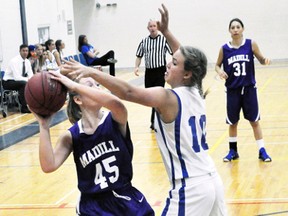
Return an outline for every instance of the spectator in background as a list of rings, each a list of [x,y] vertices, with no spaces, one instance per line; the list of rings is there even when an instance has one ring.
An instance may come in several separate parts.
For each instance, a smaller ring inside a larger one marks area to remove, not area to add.
[[[45,43],[43,44],[44,43],[41,44],[43,48],[43,52],[46,51],[46,47]]]
[[[28,109],[24,94],[25,87],[28,80],[30,78],[33,76],[33,73],[30,61],[27,59],[29,51],[28,45],[24,44],[21,44],[19,50],[20,54],[10,60],[9,64],[4,74],[3,81],[3,88],[6,90],[17,90],[19,94],[19,101],[21,105],[21,113],[30,113],[30,110]]]
[[[46,49],[44,52],[44,46],[43,48],[42,44],[36,44],[35,47],[36,47],[36,51],[37,59],[35,63],[35,68],[32,67],[32,68],[35,74],[36,73],[42,71],[48,70],[47,69],[47,61],[46,61],[47,59],[49,63],[48,56]]]
[[[89,66],[93,66],[98,65],[105,66],[109,65],[109,71],[110,75],[115,76],[115,63],[118,61],[114,58],[114,54],[115,55],[113,50],[108,51],[106,54],[101,57],[97,57],[97,56],[99,53],[99,51],[95,49],[92,45],[89,44],[86,35],[80,35],[78,39],[78,49],[84,56]]]
[[[28,48],[29,50],[27,58],[30,62],[31,64],[32,70],[34,74],[36,73],[37,61],[38,56],[37,58],[36,47],[33,45],[29,45]]]
[[[149,20],[147,28],[150,34],[141,41],[137,49],[136,56],[135,67],[134,72],[136,76],[139,76],[139,65],[140,67],[142,57],[144,56],[145,62],[145,75],[144,80],[145,88],[153,87],[156,86],[160,86],[164,87],[165,83],[164,75],[166,71],[166,53],[168,52],[172,55],[171,49],[167,42],[165,37],[164,37],[158,33],[157,24],[155,20]],[[151,119],[151,124],[150,128],[154,131],[154,122],[155,110],[156,109],[152,108]]]
[[[56,47],[56,51],[57,50],[59,54],[60,60],[62,62],[64,56],[63,49],[65,48],[65,44],[60,38],[58,41],[57,39],[55,43]]]
[[[55,40],[49,39],[45,42],[46,49],[48,54],[48,57],[50,62],[47,69],[53,70],[57,70],[61,65],[61,62],[59,53],[56,48],[54,41]]]
[[[43,59],[40,63],[40,65],[39,65],[42,71],[44,70],[48,70],[48,66],[50,62],[49,58],[48,57],[48,53],[45,49],[45,51],[43,51],[43,56],[42,54]]]

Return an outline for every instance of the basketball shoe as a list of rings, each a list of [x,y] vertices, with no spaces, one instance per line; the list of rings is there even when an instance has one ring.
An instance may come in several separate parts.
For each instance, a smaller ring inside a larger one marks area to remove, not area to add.
[[[224,162],[230,162],[231,160],[235,160],[239,158],[239,154],[233,149],[230,149],[228,155],[226,155],[223,159]]]
[[[259,151],[259,159],[260,159],[265,162],[270,162],[273,160],[271,158],[267,153],[264,147],[262,147]]]

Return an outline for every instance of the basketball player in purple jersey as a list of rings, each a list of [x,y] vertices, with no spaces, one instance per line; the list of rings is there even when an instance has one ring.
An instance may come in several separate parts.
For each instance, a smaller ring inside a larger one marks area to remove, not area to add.
[[[237,147],[237,127],[241,108],[243,110],[244,118],[248,120],[251,124],[256,142],[259,148],[259,159],[265,162],[272,162],[271,158],[267,153],[264,147],[264,142],[262,132],[259,121],[260,120],[260,116],[258,104],[256,82],[255,78],[254,55],[262,65],[270,65],[270,60],[264,57],[263,56],[256,42],[249,39],[245,39],[243,36],[244,26],[241,20],[237,18],[230,20],[229,26],[229,30],[232,40],[221,47],[215,68],[216,71],[221,78],[226,80],[225,84],[227,91],[227,116],[226,121],[229,126],[229,153],[223,159],[224,163],[239,158]],[[223,69],[220,68],[223,64]]]
[[[163,8],[159,10],[161,14],[161,22],[157,22],[159,29],[166,38],[173,51],[173,57],[172,61],[168,63],[165,75],[165,80],[173,89],[166,89],[160,86],[148,88],[144,88],[132,85],[119,78],[111,76],[93,68],[86,67],[72,60],[66,63],[61,70],[62,73],[72,77],[91,77],[107,88],[114,94],[125,100],[156,108],[155,130],[158,146],[159,146],[171,186],[162,215],[176,216],[220,216],[227,215],[224,194],[223,184],[212,159],[208,153],[208,145],[206,142],[206,127],[205,93],[203,93],[202,82],[207,72],[207,59],[204,53],[198,49],[190,46],[181,46],[177,39],[171,33],[168,28],[168,11],[163,4]]]
[[[74,160],[76,167],[78,179],[78,185],[81,195],[76,209],[77,215],[93,216],[118,215],[128,216],[135,215],[142,216],[154,215],[154,212],[146,200],[143,194],[131,185],[132,175],[132,165],[133,147],[130,135],[129,127],[127,121],[127,110],[121,101],[117,97],[103,91],[98,87],[96,82],[91,78],[83,78],[77,83],[58,73],[51,72],[56,80],[60,81],[70,90],[69,95],[69,102],[67,110],[69,120],[74,125],[62,135],[58,140],[55,148],[53,150],[49,129],[49,124],[52,117],[44,118],[34,113],[35,116],[39,122],[40,134],[39,156],[42,170],[47,173],[57,170],[73,151]],[[111,111],[105,111],[101,110],[102,106]]]

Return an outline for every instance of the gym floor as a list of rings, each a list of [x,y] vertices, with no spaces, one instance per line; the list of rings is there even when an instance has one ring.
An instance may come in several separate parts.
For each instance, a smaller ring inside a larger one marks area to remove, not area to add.
[[[207,140],[210,148],[209,152],[214,161],[225,186],[225,196],[229,215],[288,215],[288,205],[287,188],[288,175],[286,170],[288,159],[288,102],[287,98],[288,86],[288,62],[276,62],[269,66],[257,66],[256,71],[259,100],[261,115],[261,124],[267,151],[273,159],[272,163],[264,163],[258,160],[258,149],[253,137],[251,126],[242,116],[239,125],[239,159],[230,163],[222,163],[222,159],[228,152],[228,127],[225,123],[225,91],[223,81],[215,79],[215,71],[210,67],[204,83],[204,89],[211,86],[211,91],[206,100],[207,112]],[[37,215],[45,216],[56,215],[66,216],[75,215],[75,207],[79,194],[77,187],[77,179],[72,155],[55,173],[46,174],[42,172],[39,165],[38,150],[39,135],[36,120],[32,114],[23,114],[10,110],[6,118],[0,117],[0,174],[0,215],[10,216]],[[150,108],[128,102],[124,102],[128,107],[129,121],[134,147],[134,156],[133,160],[134,172],[133,184],[143,192],[155,211],[156,215],[160,215],[169,189],[168,179],[154,135],[149,128]],[[55,144],[57,137],[70,126],[66,116],[65,107],[56,114],[51,131],[52,140]],[[143,87],[143,77],[135,77],[132,70],[117,70],[115,76]]]

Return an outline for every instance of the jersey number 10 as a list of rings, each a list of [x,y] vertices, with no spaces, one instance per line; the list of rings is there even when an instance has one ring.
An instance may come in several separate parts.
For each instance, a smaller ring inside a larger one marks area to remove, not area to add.
[[[198,137],[198,133],[196,125],[196,120],[197,120],[195,116],[190,117],[189,122],[189,124],[191,128],[192,139],[193,143],[192,146],[193,150],[197,153],[200,152],[200,146],[201,144],[202,149],[204,150],[208,150],[208,145],[206,142],[206,116],[202,114],[199,120],[199,124],[201,128],[201,141],[200,145],[199,146]]]

